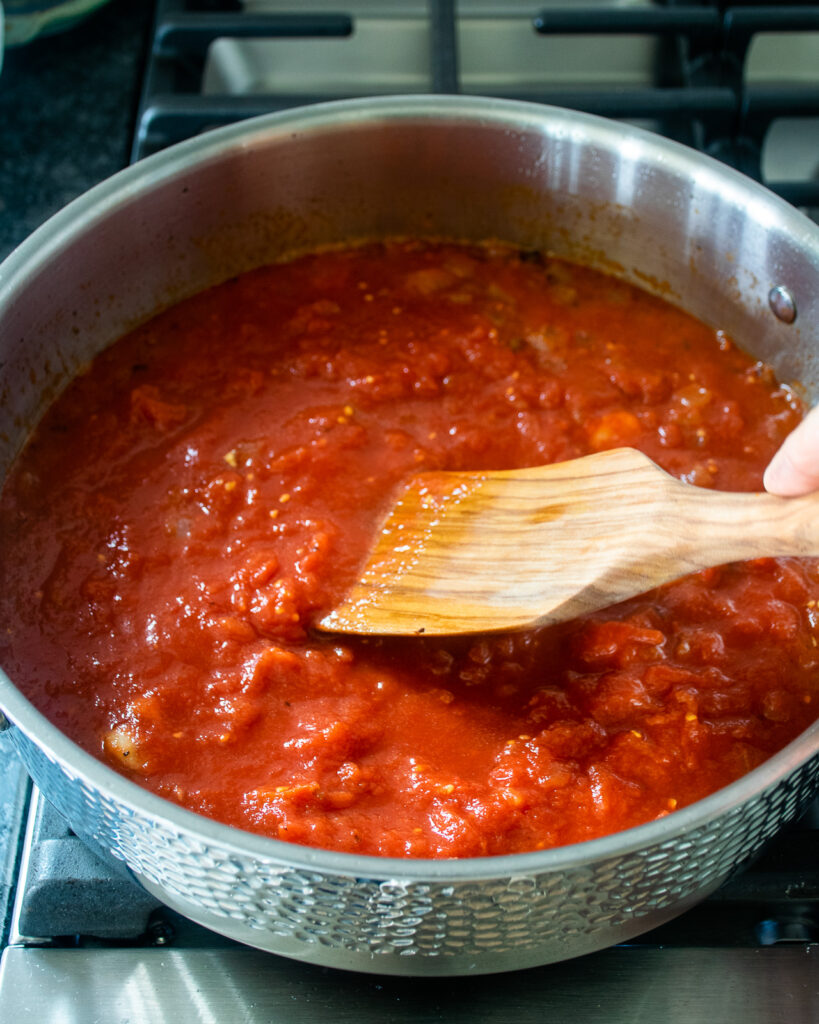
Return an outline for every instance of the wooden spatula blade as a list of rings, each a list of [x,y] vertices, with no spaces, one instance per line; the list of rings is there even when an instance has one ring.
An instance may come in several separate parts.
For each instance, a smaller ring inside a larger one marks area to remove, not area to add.
[[[600,603],[597,582],[611,566],[620,563],[636,528],[634,511],[645,508],[649,490],[662,491],[670,478],[639,453],[620,450],[582,460],[531,469],[484,473],[434,473],[417,476],[395,502],[360,577],[342,604],[320,622],[322,628],[346,632],[398,634],[440,634],[505,630],[572,617]]]

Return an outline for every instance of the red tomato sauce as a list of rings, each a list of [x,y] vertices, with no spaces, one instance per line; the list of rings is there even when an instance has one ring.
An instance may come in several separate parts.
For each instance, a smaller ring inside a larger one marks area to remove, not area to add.
[[[765,559],[710,570],[561,627],[456,640],[339,638],[311,629],[349,587],[394,489],[418,470],[518,467],[565,459],[620,445],[636,446],[676,476],[706,488],[760,490],[762,468],[803,412],[793,393],[724,336],[656,298],[587,269],[502,247],[391,243],[315,254],[243,275],[165,312],[101,354],[53,405],[8,480],[0,505],[2,662],[23,692],[75,741],[151,791],[234,826],[301,844],[371,854],[412,857],[464,857],[534,850],[596,837],[663,816],[735,780],[793,739],[817,716],[819,571],[813,560]]]

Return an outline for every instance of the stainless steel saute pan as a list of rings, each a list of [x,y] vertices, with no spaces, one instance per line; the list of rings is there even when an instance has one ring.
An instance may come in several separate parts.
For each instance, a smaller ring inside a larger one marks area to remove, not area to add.
[[[322,105],[254,120],[196,138],[127,169],[74,202],[31,236],[0,268],[0,472],[4,473],[48,402],[97,351],[165,305],[252,266],[315,245],[385,235],[436,235],[459,239],[498,238],[584,261],[659,292],[704,320],[725,329],[787,380],[801,380],[809,398],[819,395],[819,228],[757,185],[696,153],[622,125],[562,110],[493,100],[437,97],[371,99]],[[12,738],[34,779],[84,839],[127,863],[138,879],[164,902],[207,926],[252,945],[315,963],[358,970],[423,975],[498,971],[564,959],[627,939],[678,914],[717,887],[811,798],[819,780],[819,723],[746,778],[669,817],[604,839],[532,854],[444,862],[390,860],[315,850],[249,835],[195,815],[144,791],[85,753],[36,712],[8,678],[1,677],[0,700]]]

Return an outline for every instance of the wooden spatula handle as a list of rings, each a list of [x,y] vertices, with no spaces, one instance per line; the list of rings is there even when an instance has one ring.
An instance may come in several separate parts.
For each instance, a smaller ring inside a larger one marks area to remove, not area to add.
[[[819,492],[796,498],[783,498],[765,493],[744,493],[715,491],[694,487],[667,476],[662,494],[654,494],[648,478],[657,474],[657,467],[648,462],[646,473],[645,503],[641,509],[635,504],[634,515],[643,518],[653,534],[657,523],[650,522],[657,514],[665,520],[667,543],[675,558],[684,560],[692,568],[767,556],[796,556],[819,555]],[[641,462],[644,456],[634,453]]]
[[[688,514],[685,525],[693,531],[700,527],[707,535],[723,561],[775,555],[819,555],[819,493],[796,498],[784,498],[762,493],[704,492],[700,494],[685,496]],[[703,544],[703,532],[691,539],[694,545]]]

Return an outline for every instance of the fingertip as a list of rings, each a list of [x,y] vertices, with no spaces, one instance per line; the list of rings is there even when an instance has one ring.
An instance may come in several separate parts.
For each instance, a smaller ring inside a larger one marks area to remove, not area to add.
[[[763,477],[763,486],[766,491],[775,495],[784,496],[788,494],[789,476],[787,467],[783,465],[784,461],[779,451],[774,457],[765,470]]]
[[[802,466],[794,462],[790,450],[792,446],[789,438],[773,457],[763,475],[763,486],[769,493],[784,497],[792,497],[809,493],[819,488],[819,465]]]

